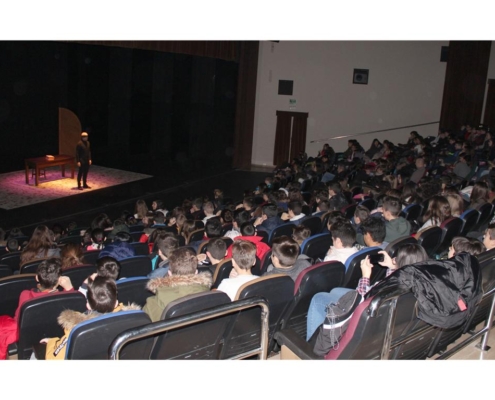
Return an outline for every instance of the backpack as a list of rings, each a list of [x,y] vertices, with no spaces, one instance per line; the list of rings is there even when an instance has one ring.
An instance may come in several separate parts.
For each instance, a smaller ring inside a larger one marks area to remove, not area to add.
[[[324,356],[331,350],[337,350],[339,347],[339,341],[345,332],[348,326],[353,313],[359,304],[362,302],[363,298],[356,290],[351,290],[339,298],[337,302],[331,303],[327,306],[326,310],[327,314],[324,323],[320,325],[313,352],[319,356]]]

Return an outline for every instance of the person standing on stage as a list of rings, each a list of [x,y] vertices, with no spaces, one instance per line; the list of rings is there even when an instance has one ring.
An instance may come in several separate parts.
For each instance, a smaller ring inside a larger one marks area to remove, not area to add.
[[[81,132],[81,140],[77,143],[76,150],[76,158],[77,166],[79,167],[77,179],[78,187],[79,190],[83,190],[83,188],[90,189],[91,187],[87,185],[87,178],[89,167],[92,163],[91,156],[90,143],[88,140],[88,132]],[[81,187],[81,177],[84,184]]]

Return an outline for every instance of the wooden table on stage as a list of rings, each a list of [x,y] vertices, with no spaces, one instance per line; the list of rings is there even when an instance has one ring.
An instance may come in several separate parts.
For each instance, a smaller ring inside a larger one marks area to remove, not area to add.
[[[35,169],[35,186],[38,186],[39,182],[39,171],[44,168],[61,165],[62,177],[65,177],[65,166],[70,163],[71,169],[71,178],[74,179],[75,157],[67,155],[56,155],[53,160],[49,160],[45,157],[31,158],[25,160],[26,175],[26,184],[29,184],[29,169],[31,168]]]

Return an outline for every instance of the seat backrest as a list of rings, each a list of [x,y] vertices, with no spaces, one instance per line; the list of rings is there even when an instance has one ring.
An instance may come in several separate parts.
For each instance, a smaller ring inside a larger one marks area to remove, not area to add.
[[[133,244],[135,242],[139,242],[139,241],[141,237],[144,233],[144,231],[140,230],[142,231],[130,232],[130,233],[132,240]]]
[[[200,254],[206,254],[207,249],[207,245],[209,241],[210,240],[206,240],[201,243],[200,244],[198,248],[197,252],[198,256]]]
[[[79,234],[75,234],[77,235],[63,237],[58,240],[57,244],[60,245],[66,244],[68,243],[72,243],[81,245],[82,243],[82,239],[83,239]]]
[[[417,240],[414,237],[410,236],[406,236],[404,237],[398,238],[390,242],[385,249],[385,250],[389,255],[391,258],[395,258],[397,255],[398,250],[402,245],[407,244],[417,244]]]
[[[149,316],[142,311],[135,310],[104,314],[100,316],[83,322],[74,327],[70,333],[67,342],[66,359],[89,360],[97,360],[108,359],[108,351],[110,345],[117,335],[127,330],[151,323]],[[153,339],[149,338],[130,343],[121,351],[120,359],[147,359],[151,350]]]
[[[13,273],[12,269],[7,265],[1,265],[0,263],[0,278],[7,277],[7,276],[11,276]]]
[[[401,211],[400,216],[404,217],[406,220],[411,221],[417,221],[423,210],[422,205],[418,204],[410,204],[404,208],[405,209]]]
[[[370,211],[374,210],[376,208],[376,204],[377,204],[375,200],[371,198],[363,200],[358,204],[365,207]]]
[[[442,236],[444,231],[438,226],[434,226],[429,228],[422,232],[420,236],[417,238],[418,244],[422,246],[425,250],[430,258],[435,258],[435,254],[437,249],[441,243]]]
[[[351,204],[342,208],[341,211],[344,216],[346,219],[350,219],[353,217],[356,210],[357,204]]]
[[[272,250],[269,250],[264,254],[262,259],[260,261],[260,276],[264,274],[267,270],[269,266],[272,262],[271,260]]]
[[[188,237],[188,243],[189,243],[202,240],[204,236],[204,228],[200,229],[198,229],[191,232]]]
[[[191,313],[203,310],[221,305],[230,303],[231,301],[230,297],[225,292],[219,291],[206,291],[185,296],[171,302],[166,306],[162,313],[161,320],[165,320],[185,315]]]
[[[141,255],[145,255],[145,256],[149,255],[149,247],[147,243],[143,243],[139,242],[135,241],[137,242],[132,242],[131,245],[134,249],[135,251],[135,255],[137,256]]]
[[[37,287],[36,274],[25,274],[21,275],[14,275],[0,279],[0,315],[7,315],[13,318],[18,305],[20,295],[23,290],[29,290]]]
[[[76,290],[71,292],[60,292],[32,299],[23,304],[20,311],[18,323],[18,340],[17,344],[18,352],[18,359],[29,359],[33,350],[33,345],[38,344],[41,339],[53,337],[62,337],[64,334],[63,328],[57,323],[57,319],[61,312],[65,310],[72,310],[80,312],[86,311],[86,297],[81,293]]]
[[[447,252],[451,244],[453,238],[460,235],[464,224],[464,221],[459,218],[451,217],[444,221],[440,226],[443,231],[442,235],[441,242],[436,251],[437,254],[441,255],[446,252]]]
[[[233,267],[232,264],[232,260],[230,259],[224,259],[218,264],[217,265],[215,271],[213,275],[213,283],[211,289],[217,289],[220,284],[222,280],[228,278]]]
[[[318,258],[323,259],[328,251],[333,242],[331,234],[327,233],[317,234],[318,235],[311,236],[304,240],[301,246],[301,254],[304,254],[316,261]]]
[[[273,229],[269,236],[269,245],[271,246],[273,241],[276,237],[285,236],[291,237],[294,229],[296,225],[292,223],[288,223],[286,222]]]
[[[133,277],[122,279],[116,281],[118,293],[118,300],[125,305],[132,303],[134,303],[142,307],[146,304],[147,297],[153,296],[153,293],[149,291],[146,287],[149,280],[148,278],[143,276],[144,277]]]
[[[36,273],[38,267],[41,263],[47,259],[48,258],[39,258],[25,263],[20,266],[20,274],[27,274]]]
[[[95,250],[91,251],[84,251],[83,254],[83,260],[85,264],[96,264],[96,262],[99,256],[100,252],[100,250]]]
[[[344,282],[344,288],[356,289],[359,282],[359,280],[362,276],[362,272],[360,266],[361,260],[365,259],[369,255],[379,254],[377,253],[383,249],[376,247],[372,247],[368,248],[365,248],[348,257],[345,263],[346,271]],[[377,268],[373,268],[371,278],[370,280],[372,284],[382,279],[386,272],[386,267],[381,267]]]
[[[476,226],[480,216],[479,211],[472,209],[468,209],[461,214],[460,217],[464,222],[463,227],[461,232],[461,236],[466,236],[468,232],[474,230],[475,226]]]
[[[119,278],[126,278],[142,276],[146,276],[152,272],[152,267],[151,260],[148,256],[142,255],[124,259],[120,261],[120,269]]]
[[[14,272],[19,270],[20,266],[20,258],[21,252],[10,252],[0,256],[0,264],[9,266],[12,270]]]
[[[75,266],[62,271],[61,275],[69,277],[73,286],[77,290],[81,286],[85,279],[94,273],[96,273],[96,267],[93,265],[89,265],[85,264],[83,265]]]
[[[300,224],[305,226],[306,227],[311,230],[311,236],[319,234],[321,231],[321,218],[318,216],[310,216],[308,217],[302,218]]]
[[[306,332],[306,322],[307,314],[311,300],[316,293],[323,292],[330,292],[333,288],[342,286],[344,282],[345,272],[345,267],[341,262],[335,261],[329,261],[316,264],[305,269],[299,274],[295,282],[294,289],[294,297],[281,322],[280,329],[290,328],[294,330],[299,336],[304,337]]]
[[[483,228],[485,224],[487,224],[490,220],[492,216],[493,212],[493,208],[494,208],[492,203],[486,203],[481,206],[480,206],[478,210],[480,214],[479,219],[477,225],[479,228]]]
[[[268,232],[260,230],[258,230],[256,234],[258,236],[262,237],[262,239],[261,241],[266,244],[270,243],[269,242],[269,237]]]

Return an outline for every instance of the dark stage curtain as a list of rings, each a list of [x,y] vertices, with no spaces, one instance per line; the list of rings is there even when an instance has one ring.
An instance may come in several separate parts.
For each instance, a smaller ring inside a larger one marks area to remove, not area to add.
[[[491,45],[491,41],[451,41],[449,45],[449,50],[444,89],[442,108],[440,122],[441,127],[457,130],[466,122],[476,125],[481,122],[481,116],[487,79],[487,74]]]

